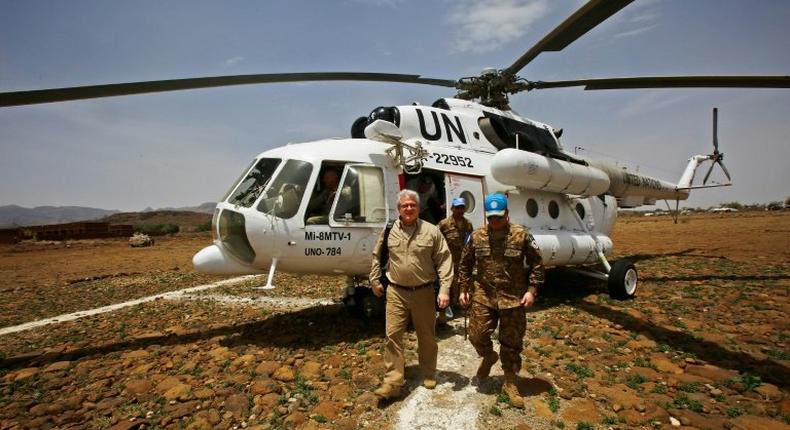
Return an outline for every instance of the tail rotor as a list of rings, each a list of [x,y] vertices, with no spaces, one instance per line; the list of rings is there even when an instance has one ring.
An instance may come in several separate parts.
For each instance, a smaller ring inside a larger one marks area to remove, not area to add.
[[[718,110],[715,106],[713,109],[713,140],[714,152],[707,157],[711,160],[711,164],[703,180],[703,185],[706,184],[710,176],[715,165],[718,164],[721,168],[730,183],[731,181],[731,177],[729,172],[723,163],[724,154],[719,151],[717,134]]]

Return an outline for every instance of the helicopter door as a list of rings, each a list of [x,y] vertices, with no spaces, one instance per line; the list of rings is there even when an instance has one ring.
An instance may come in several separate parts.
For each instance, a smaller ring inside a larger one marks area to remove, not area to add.
[[[474,228],[478,228],[484,224],[484,214],[483,205],[484,197],[483,178],[470,176],[447,173],[445,176],[445,185],[448,217],[451,211],[451,203],[453,198],[460,197],[464,198],[466,203],[466,217],[472,224]]]

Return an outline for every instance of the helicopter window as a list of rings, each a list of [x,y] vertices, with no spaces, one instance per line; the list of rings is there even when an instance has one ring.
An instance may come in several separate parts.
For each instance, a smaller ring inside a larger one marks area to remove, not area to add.
[[[575,207],[576,211],[581,219],[584,219],[586,212],[585,214],[585,209],[583,205],[581,203],[577,203]]]
[[[559,217],[559,206],[556,201],[552,200],[549,203],[548,211],[551,218],[556,219]]]
[[[384,193],[384,177],[381,169],[369,166],[349,166],[344,177],[339,196],[337,196],[333,215],[334,220],[340,222],[373,223],[385,223],[387,216],[386,203]]]
[[[537,217],[538,213],[538,205],[535,199],[531,198],[527,200],[526,206],[526,210],[528,215],[533,218]]]
[[[464,199],[466,204],[466,213],[473,213],[476,206],[476,202],[474,196],[471,192],[467,191],[464,191],[460,193],[460,197]]]
[[[288,160],[270,186],[266,191],[265,195],[256,208],[262,212],[271,213],[275,216],[285,219],[293,217],[298,211],[304,192],[313,169],[313,165],[307,161],[293,160]]]
[[[237,180],[223,199],[227,199],[228,203],[239,205],[249,208],[260,195],[270,180],[272,175],[280,163],[281,159],[271,158],[263,158],[256,162],[253,162],[254,166],[251,170],[248,168],[245,172],[249,171],[242,179]]]

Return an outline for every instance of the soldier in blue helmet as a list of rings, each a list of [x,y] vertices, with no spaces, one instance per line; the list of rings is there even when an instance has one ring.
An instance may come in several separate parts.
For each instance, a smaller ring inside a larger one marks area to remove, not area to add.
[[[470,306],[470,319],[469,334],[471,342],[482,359],[476,375],[478,379],[488,378],[492,367],[501,356],[505,381],[502,391],[509,396],[512,406],[524,408],[524,400],[516,386],[517,375],[521,368],[521,354],[526,327],[525,309],[534,303],[539,285],[543,283],[544,271],[541,255],[533,237],[525,227],[509,222],[507,197],[502,194],[486,195],[484,206],[488,225],[475,230],[463,251],[459,268],[460,302],[462,306]],[[500,355],[494,351],[491,337],[498,324],[499,330]]]

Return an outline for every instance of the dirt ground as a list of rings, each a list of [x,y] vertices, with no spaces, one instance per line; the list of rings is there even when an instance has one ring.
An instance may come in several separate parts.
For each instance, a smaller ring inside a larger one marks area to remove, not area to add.
[[[618,221],[614,235],[615,257],[634,260],[641,276],[637,299],[625,302],[611,301],[603,284],[567,275],[557,275],[528,316],[521,389],[528,396],[526,410],[510,408],[506,396],[497,395],[497,378],[478,402],[475,428],[701,428],[790,429],[790,349],[788,345],[790,298],[790,212],[682,216],[677,225],[668,217],[625,217]],[[383,375],[381,323],[349,317],[337,302],[345,285],[344,278],[277,274],[275,291],[253,290],[266,279],[249,279],[176,300],[158,300],[109,313],[0,336],[0,428],[327,428],[408,427],[404,413],[425,394],[414,381],[403,400],[381,405],[370,393]],[[194,273],[190,257],[211,240],[207,234],[189,234],[159,238],[153,248],[131,248],[123,240],[106,240],[8,245],[0,246],[0,328],[213,282],[222,278]],[[457,319],[440,342],[461,350],[462,329]],[[447,371],[439,379],[450,387],[471,387],[460,372]],[[436,408],[460,409],[464,404],[452,404],[450,389]],[[286,303],[284,297],[301,299]]]

